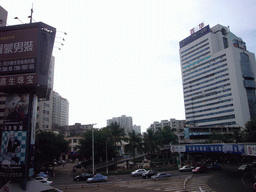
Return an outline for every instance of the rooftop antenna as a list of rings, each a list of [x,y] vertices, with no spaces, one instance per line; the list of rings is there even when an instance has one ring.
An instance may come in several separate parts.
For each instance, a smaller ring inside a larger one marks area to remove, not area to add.
[[[31,14],[30,19],[30,23],[32,23],[32,19],[33,11],[33,4],[32,2]]]

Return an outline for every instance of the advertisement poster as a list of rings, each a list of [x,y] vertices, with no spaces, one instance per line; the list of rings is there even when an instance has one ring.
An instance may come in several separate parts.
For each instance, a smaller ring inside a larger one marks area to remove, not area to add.
[[[27,131],[3,131],[2,134],[1,142],[0,161],[1,166],[0,167],[0,176],[3,177],[22,177],[24,173],[25,165],[26,147]]]
[[[28,119],[29,99],[29,94],[11,94],[6,96],[6,102],[5,115],[4,122],[3,131],[24,131],[28,129]]]

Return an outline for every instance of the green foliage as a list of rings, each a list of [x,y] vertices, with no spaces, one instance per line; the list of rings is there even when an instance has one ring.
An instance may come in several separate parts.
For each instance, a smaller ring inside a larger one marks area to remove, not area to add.
[[[246,141],[249,142],[256,142],[256,121],[255,119],[251,119],[251,120],[247,122],[245,126],[246,128],[245,132],[246,136]]]
[[[110,131],[105,128],[101,129],[94,129],[93,133],[94,137],[94,158],[96,163],[102,161],[106,161],[106,146],[107,148],[108,160],[114,157],[114,149],[112,141],[111,143],[111,139],[110,135],[111,135]],[[78,148],[78,152],[82,158],[87,159],[91,159],[92,155],[92,130],[87,130],[89,131],[84,132],[82,136],[83,138],[80,142]]]
[[[115,155],[114,160],[115,158],[115,166],[117,170],[117,156],[118,152],[117,149],[117,145],[118,143],[122,144],[122,141],[126,141],[125,135],[126,137],[126,135],[124,131],[124,127],[123,129],[117,122],[115,122],[111,123],[108,127],[107,125],[107,128],[110,132],[110,137],[114,145]]]
[[[144,152],[151,155],[155,153],[160,151],[160,146],[163,146],[162,140],[163,140],[161,132],[158,130],[152,129],[154,128],[149,128],[145,134],[144,132]]]
[[[140,134],[136,134],[134,130],[128,133],[128,143],[124,148],[126,153],[131,153],[133,157],[133,161],[135,159],[136,151],[136,149],[138,153],[139,153],[143,152],[143,148],[141,135]]]
[[[179,143],[178,142],[178,138],[174,133],[175,130],[176,132],[176,129],[171,129],[170,126],[164,126],[163,129],[158,130],[161,132],[162,136],[162,143],[165,145],[169,145],[170,143],[175,144]]]
[[[69,144],[64,138],[63,135],[57,135],[52,132],[47,132],[43,131],[36,134],[35,147],[35,162],[41,164],[47,165],[52,164],[55,159],[59,159],[59,158],[62,153],[66,153],[68,152]]]

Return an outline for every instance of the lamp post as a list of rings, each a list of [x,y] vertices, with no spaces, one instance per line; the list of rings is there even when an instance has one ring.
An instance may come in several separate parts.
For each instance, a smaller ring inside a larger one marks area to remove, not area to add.
[[[181,149],[180,141],[180,137],[181,133],[178,134],[179,150],[179,164],[178,166],[180,169],[181,165],[181,156],[180,147]]]
[[[96,124],[92,124],[92,173],[94,176],[94,138],[93,125],[97,125]]]
[[[106,141],[106,174],[108,174],[108,157],[107,150],[107,146],[108,138]]]

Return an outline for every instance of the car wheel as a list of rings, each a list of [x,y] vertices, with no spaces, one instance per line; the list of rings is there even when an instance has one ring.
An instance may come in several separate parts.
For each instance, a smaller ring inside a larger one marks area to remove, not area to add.
[[[76,180],[79,181],[79,178]]]
[[[139,175],[136,174],[133,176],[137,177]]]

